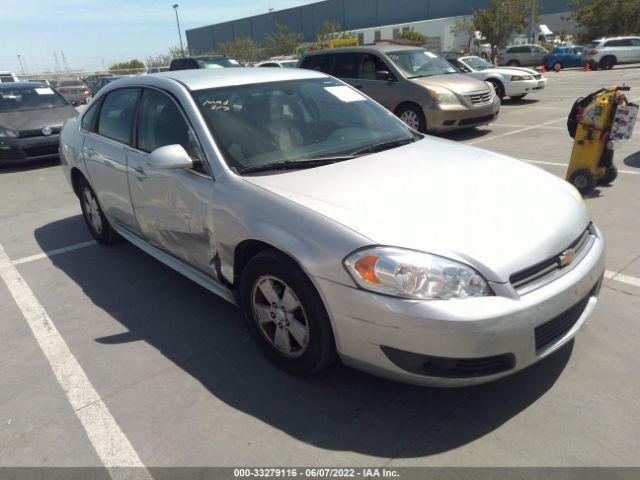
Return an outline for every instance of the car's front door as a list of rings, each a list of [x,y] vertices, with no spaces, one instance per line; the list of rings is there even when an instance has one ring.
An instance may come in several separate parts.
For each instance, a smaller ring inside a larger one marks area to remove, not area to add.
[[[214,265],[212,207],[213,181],[195,136],[183,112],[175,100],[166,92],[146,87],[142,94],[137,120],[136,139],[128,155],[128,177],[133,207],[142,234],[149,243],[211,276],[215,273]],[[161,146],[181,144],[194,161],[194,169],[155,169],[147,164],[151,152]]]

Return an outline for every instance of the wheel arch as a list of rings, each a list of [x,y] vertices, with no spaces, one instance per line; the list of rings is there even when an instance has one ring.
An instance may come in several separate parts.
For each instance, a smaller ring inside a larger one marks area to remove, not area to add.
[[[78,189],[81,179],[86,179],[84,180],[89,181],[88,179],[80,169],[76,167],[73,167],[70,172],[71,184],[74,193],[78,196]]]

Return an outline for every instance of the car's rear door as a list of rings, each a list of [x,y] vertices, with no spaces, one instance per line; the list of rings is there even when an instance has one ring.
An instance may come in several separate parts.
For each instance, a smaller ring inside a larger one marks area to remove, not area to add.
[[[103,210],[111,221],[121,226],[137,232],[137,225],[131,204],[126,171],[127,154],[132,136],[133,120],[140,90],[136,88],[123,88],[109,92],[101,103],[89,108],[98,108],[96,121],[89,131],[85,131],[85,139],[83,147],[83,156],[92,186]]]
[[[214,250],[212,212],[213,180],[194,133],[177,101],[165,91],[149,87],[143,90],[136,123],[135,141],[128,152],[128,180],[134,212],[142,234],[146,241],[209,275],[214,275]],[[194,160],[194,169],[155,169],[146,164],[151,152],[161,146],[181,144]]]

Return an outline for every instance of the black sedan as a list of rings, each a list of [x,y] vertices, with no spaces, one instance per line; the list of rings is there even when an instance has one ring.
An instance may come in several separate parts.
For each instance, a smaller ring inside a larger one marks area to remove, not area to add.
[[[55,158],[58,156],[58,135],[66,120],[78,115],[77,111],[58,93],[52,88],[41,83],[30,82],[0,84],[0,165],[6,163]]]

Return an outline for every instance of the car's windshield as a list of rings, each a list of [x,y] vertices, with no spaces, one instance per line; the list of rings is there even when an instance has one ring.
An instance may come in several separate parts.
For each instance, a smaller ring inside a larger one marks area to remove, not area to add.
[[[399,69],[409,78],[423,77],[428,76],[444,74],[457,73],[457,70],[445,60],[423,49],[411,49],[392,52],[387,53],[387,55],[398,69]]]
[[[203,58],[198,58],[197,61],[199,68],[224,68],[241,67],[241,65],[235,60],[231,58],[223,57],[207,57]]]
[[[479,57],[475,56],[469,56],[471,57],[466,57],[461,60],[463,63],[475,70],[485,70],[490,68],[494,68],[494,65]]]
[[[395,141],[401,142],[415,140],[415,134],[391,113],[374,103],[352,88],[333,78],[315,79],[245,85],[196,91],[193,96],[229,166],[239,171],[255,166],[331,157],[347,156],[372,145]]]
[[[43,85],[42,87],[27,88],[5,89],[0,89],[0,112],[6,112],[30,110],[52,108],[66,106],[67,102],[51,88]]]

